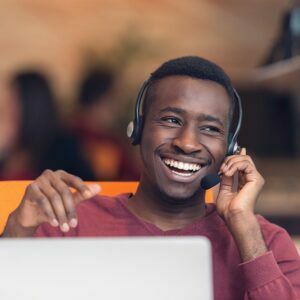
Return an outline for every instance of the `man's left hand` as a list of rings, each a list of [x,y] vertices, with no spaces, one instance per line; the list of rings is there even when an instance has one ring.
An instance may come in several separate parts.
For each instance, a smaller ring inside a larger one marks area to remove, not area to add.
[[[220,170],[223,174],[221,181],[219,193],[216,202],[218,212],[225,221],[228,228],[234,238],[242,260],[244,262],[251,260],[267,252],[267,247],[265,243],[259,223],[254,213],[254,207],[260,192],[264,184],[264,179],[257,170],[251,158],[246,154],[246,150],[244,147],[240,154],[227,157],[222,165]],[[234,176],[237,172],[238,176],[238,184],[237,191],[234,191]]]
[[[246,155],[246,149],[242,147],[241,153],[239,154],[226,157],[219,171],[223,174],[221,179],[220,188],[216,203],[217,203],[217,211],[225,220],[242,215],[253,214],[256,201],[264,184],[264,179],[257,170],[250,156]],[[238,171],[238,186],[237,191],[233,191],[234,176]]]

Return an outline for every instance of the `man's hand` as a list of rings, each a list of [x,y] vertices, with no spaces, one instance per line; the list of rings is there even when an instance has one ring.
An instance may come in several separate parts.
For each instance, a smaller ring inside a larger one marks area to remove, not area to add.
[[[244,215],[248,213],[254,213],[254,207],[260,192],[264,184],[264,180],[257,170],[250,156],[246,155],[246,149],[242,147],[241,153],[237,155],[227,156],[220,169],[223,175],[222,176],[220,186],[220,190],[217,199],[217,212],[226,220],[239,215]],[[238,186],[237,191],[233,191],[234,175],[234,174],[238,173]]]
[[[241,256],[242,261],[248,261],[266,252],[267,248],[263,238],[260,226],[255,216],[254,211],[255,204],[264,184],[264,179],[257,170],[251,158],[246,154],[246,150],[244,147],[239,155],[233,155],[226,158],[220,169],[223,174],[220,185],[220,190],[216,202],[217,210],[220,215],[225,221],[229,229],[235,240]],[[237,191],[234,191],[234,174],[238,173],[238,184]]]
[[[65,232],[69,231],[70,227],[76,227],[78,222],[75,208],[80,202],[96,195],[100,190],[100,186],[97,184],[86,185],[80,178],[61,170],[57,171],[45,170],[43,174],[27,187],[23,198],[20,205],[10,216],[6,227],[3,236],[29,236],[33,234],[38,226],[44,222],[48,222],[55,227],[60,227],[61,231]]]

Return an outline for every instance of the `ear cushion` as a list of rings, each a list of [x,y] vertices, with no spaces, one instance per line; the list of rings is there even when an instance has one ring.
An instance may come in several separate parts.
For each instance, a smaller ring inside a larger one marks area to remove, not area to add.
[[[128,138],[132,138],[133,133],[134,129],[134,122],[132,121],[130,121],[127,127],[127,136]]]
[[[139,144],[141,139],[143,126],[143,118],[140,114],[138,118],[138,119],[133,121],[133,122],[130,122],[128,126],[127,129],[127,136],[132,130],[130,137],[132,140],[132,145],[136,145]],[[130,124],[131,123],[132,123],[132,125]]]

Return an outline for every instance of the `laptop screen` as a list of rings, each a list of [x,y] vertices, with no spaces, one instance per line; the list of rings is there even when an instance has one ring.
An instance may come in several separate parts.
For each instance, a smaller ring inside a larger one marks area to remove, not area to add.
[[[207,300],[213,299],[211,252],[209,240],[201,237],[177,237],[133,238],[108,238],[22,239],[1,239],[0,244],[0,299],[11,300],[27,300],[40,299],[44,300],[65,299],[80,300],[84,299],[93,300],[99,299],[112,300],[128,299],[133,300],[165,300],[169,299],[176,300],[190,299]]]

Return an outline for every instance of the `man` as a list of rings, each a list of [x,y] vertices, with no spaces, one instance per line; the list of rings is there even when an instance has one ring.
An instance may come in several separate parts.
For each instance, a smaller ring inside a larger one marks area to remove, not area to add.
[[[46,171],[33,183],[27,189],[21,204],[10,216],[3,236],[161,236],[202,235],[208,237],[212,244],[214,268],[214,289],[215,299],[298,299],[300,288],[300,260],[292,241],[284,230],[271,224],[261,217],[254,214],[255,203],[265,181],[256,169],[255,165],[244,149],[238,154],[226,156],[228,144],[231,119],[233,114],[234,92],[229,79],[222,69],[209,61],[196,57],[184,57],[166,62],[152,74],[143,105],[143,124],[140,142],[140,152],[143,164],[141,180],[135,195],[120,195],[114,198],[95,196],[99,191],[98,185],[86,185],[78,178],[63,171]],[[199,187],[205,175],[218,172],[222,174],[219,193],[215,205],[206,205],[204,199],[204,190]],[[237,193],[233,191],[233,177],[234,173],[239,173],[239,185]],[[74,188],[77,192],[72,194],[68,188]]]

